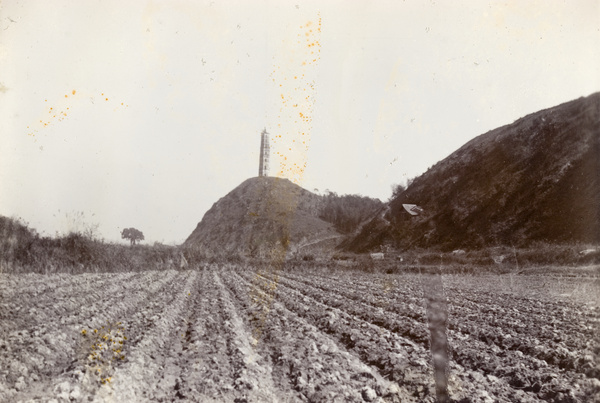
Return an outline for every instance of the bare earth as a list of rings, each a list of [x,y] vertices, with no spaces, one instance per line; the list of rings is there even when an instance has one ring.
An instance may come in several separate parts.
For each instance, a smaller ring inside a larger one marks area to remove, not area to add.
[[[230,402],[378,402],[435,402],[435,391],[427,307],[429,277],[334,271],[279,272],[275,267],[256,268],[214,264],[195,270],[107,274],[3,275],[0,279],[0,401],[67,401],[128,402],[159,401]],[[447,333],[450,361],[447,368],[449,397],[453,401],[476,402],[579,402],[600,401],[600,311],[596,300],[600,286],[596,277],[497,276],[443,276],[443,291],[447,301]]]

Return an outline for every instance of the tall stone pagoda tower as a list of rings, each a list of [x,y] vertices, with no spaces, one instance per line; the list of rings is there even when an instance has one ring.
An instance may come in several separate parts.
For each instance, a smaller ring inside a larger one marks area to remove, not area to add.
[[[259,167],[259,176],[268,176],[269,168],[269,162],[270,150],[268,133],[265,127],[261,134],[260,156]]]

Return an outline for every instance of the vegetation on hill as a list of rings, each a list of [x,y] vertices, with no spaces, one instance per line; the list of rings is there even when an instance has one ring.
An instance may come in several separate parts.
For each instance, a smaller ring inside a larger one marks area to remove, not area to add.
[[[390,202],[388,211],[370,221],[356,237],[344,243],[345,249],[359,252],[378,250],[383,244],[401,248],[415,247],[466,248],[473,249],[491,245],[511,245],[526,246],[533,242],[562,243],[577,242],[598,244],[600,240],[600,92],[592,95],[526,116],[509,125],[493,130],[474,139],[415,179],[404,191],[398,192]],[[405,203],[416,203],[424,209],[424,213],[413,217],[403,209]]]
[[[383,207],[383,203],[380,200],[358,195],[345,195],[339,196],[334,192],[328,192],[323,197],[322,207],[320,208],[319,217],[325,221],[334,224],[336,230],[341,233],[346,234],[351,233],[358,229],[359,225],[368,219],[372,217],[374,213]]]

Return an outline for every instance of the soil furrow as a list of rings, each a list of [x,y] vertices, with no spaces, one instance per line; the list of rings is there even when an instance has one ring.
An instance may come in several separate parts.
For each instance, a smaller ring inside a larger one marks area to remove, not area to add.
[[[447,369],[449,402],[600,402],[600,339],[597,334],[600,308],[563,295],[564,290],[594,290],[589,279],[559,279],[539,275],[513,279],[509,276],[449,276],[443,278],[443,293],[432,294],[422,287],[429,275],[368,273],[353,271],[305,269],[257,263],[258,269],[236,263],[206,264],[194,271],[157,271],[74,275],[9,275],[0,279],[0,401],[47,402],[85,401],[298,402],[381,402],[413,401],[433,403],[436,399],[433,364],[437,350],[429,352],[431,324],[439,319],[439,329],[446,328],[450,356]],[[491,281],[507,282],[496,291]],[[439,361],[438,374],[443,374],[443,362]],[[532,287],[519,293],[519,287]]]
[[[59,321],[53,320],[55,313],[50,314],[38,313],[39,326],[19,331],[16,336],[8,340],[12,347],[20,347],[17,354],[7,361],[6,370],[16,367],[38,369],[33,379],[36,384],[18,389],[20,393],[13,394],[14,397],[20,396],[24,398],[28,396],[43,395],[54,389],[56,385],[66,382],[71,382],[75,373],[81,374],[87,349],[86,344],[82,338],[81,331],[89,325],[89,329],[98,328],[117,318],[123,317],[135,307],[133,302],[127,299],[114,301],[110,298],[104,298],[91,301],[86,305],[80,305],[72,301],[69,310],[62,312]],[[19,378],[8,372],[8,387],[12,384],[19,386]],[[149,295],[143,292],[137,302],[141,302]],[[164,284],[158,281],[155,290],[163,289]],[[6,352],[9,356],[13,350],[7,348]],[[166,281],[173,277],[169,275],[164,277]],[[18,342],[11,340],[18,337]]]
[[[363,394],[372,392],[386,401],[411,401],[409,393],[395,383],[385,379],[373,368],[366,365],[357,357],[347,351],[332,338],[286,307],[276,300],[272,305],[267,320],[264,324],[263,338],[259,342],[257,348],[270,356],[273,363],[274,381],[282,389],[295,391],[301,400],[322,402],[335,401],[347,401],[358,402],[363,401]],[[261,308],[253,305],[248,299],[250,283],[237,281],[231,273],[226,283],[236,297],[241,311],[249,311]],[[252,318],[252,313],[248,312],[248,317]]]
[[[229,292],[224,286],[217,271],[213,271],[214,281],[218,288],[225,316],[225,328],[230,336],[229,341],[229,351],[232,363],[234,367],[235,379],[234,383],[241,396],[237,396],[238,400],[269,402],[277,401],[275,390],[271,377],[272,369],[267,361],[257,353],[254,346],[257,342],[246,329],[237,313]]]
[[[171,401],[171,390],[167,389],[176,386],[169,384],[168,380],[161,384],[160,380],[164,379],[164,375],[166,359],[172,352],[172,341],[174,337],[175,323],[180,320],[180,316],[189,303],[189,297],[197,279],[197,271],[187,272],[187,278],[181,290],[175,294],[172,302],[167,306],[150,331],[139,341],[128,355],[126,364],[116,367],[112,377],[112,382],[108,383],[101,387],[95,397],[101,401],[111,399],[115,401],[137,401],[144,400]]]
[[[399,384],[410,384],[410,395],[419,400],[433,397],[433,377],[429,354],[425,348],[383,328],[377,326],[334,307],[329,306],[292,288],[280,284],[276,291],[276,300],[288,309],[301,317],[322,331],[335,337],[340,345],[356,354],[362,362],[378,371],[383,371],[382,376]]]

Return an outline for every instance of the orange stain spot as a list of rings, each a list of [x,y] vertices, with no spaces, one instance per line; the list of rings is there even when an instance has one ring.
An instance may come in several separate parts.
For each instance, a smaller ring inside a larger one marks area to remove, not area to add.
[[[105,98],[106,101],[108,101],[108,98]]]
[[[75,95],[76,94],[76,90],[72,90],[72,94]]]

